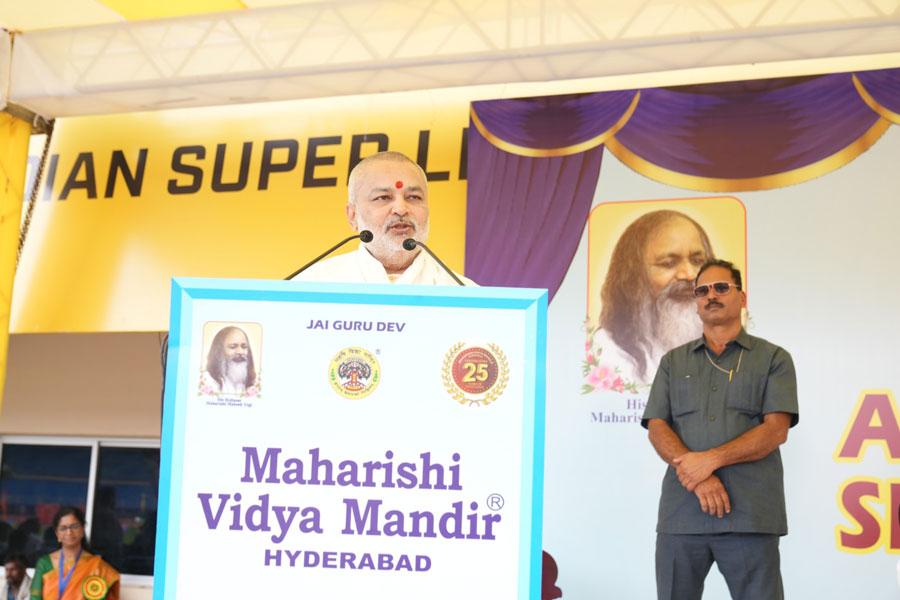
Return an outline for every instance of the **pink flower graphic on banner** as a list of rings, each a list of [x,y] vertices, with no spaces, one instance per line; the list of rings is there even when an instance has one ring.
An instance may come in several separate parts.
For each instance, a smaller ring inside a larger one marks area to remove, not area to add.
[[[602,347],[593,347],[593,338],[597,327],[591,327],[586,320],[585,327],[587,334],[587,339],[585,343],[585,358],[582,364],[582,370],[584,377],[584,382],[582,386],[582,394],[587,394],[598,390],[622,393],[626,391],[633,394],[639,393],[640,384],[623,378],[620,374],[618,367],[602,363]]]
[[[610,370],[607,366],[598,365],[591,369],[586,379],[587,383],[595,388],[600,387],[604,389],[610,389],[608,383],[610,374]]]
[[[242,392],[238,393],[222,393],[219,384],[205,371],[201,373],[198,392],[200,396],[219,397],[236,399],[243,398],[255,398],[260,396],[261,392],[260,378],[258,377],[256,382]]]
[[[623,379],[617,375],[615,370],[605,365],[598,365],[590,370],[585,380],[587,385],[589,385],[594,389],[613,390],[611,391],[621,392],[625,390],[626,385]]]
[[[212,396],[216,395],[217,391],[214,387],[210,384],[208,379],[201,378],[199,389],[199,394],[205,396]]]

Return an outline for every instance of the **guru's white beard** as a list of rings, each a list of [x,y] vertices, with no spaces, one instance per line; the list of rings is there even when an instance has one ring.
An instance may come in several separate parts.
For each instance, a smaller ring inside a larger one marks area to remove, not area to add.
[[[650,344],[647,350],[649,360],[648,375],[655,370],[659,360],[665,352],[700,337],[703,327],[696,310],[695,301],[686,295],[690,287],[689,282],[675,281],[664,288],[654,300],[648,299],[642,311],[642,327]]]
[[[685,302],[667,298],[663,298],[656,303],[657,317],[656,326],[651,338],[660,355],[674,348],[698,338],[702,333],[703,327],[698,315],[694,301]]]
[[[227,359],[223,359],[223,370],[222,368],[223,377],[222,392],[243,392],[246,388],[246,384],[248,368],[248,364],[246,361],[242,362],[235,362]]]

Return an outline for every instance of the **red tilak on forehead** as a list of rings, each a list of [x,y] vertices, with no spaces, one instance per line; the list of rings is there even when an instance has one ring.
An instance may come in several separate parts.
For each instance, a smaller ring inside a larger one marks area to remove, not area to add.
[[[402,189],[403,187],[403,182],[400,180],[399,180],[395,182],[395,187],[398,189]]]

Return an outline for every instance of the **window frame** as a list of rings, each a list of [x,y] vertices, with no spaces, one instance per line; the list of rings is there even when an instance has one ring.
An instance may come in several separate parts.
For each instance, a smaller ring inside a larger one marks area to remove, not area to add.
[[[101,447],[114,448],[161,449],[160,438],[129,438],[69,436],[15,435],[6,435],[0,434],[0,463],[2,463],[3,447],[8,444],[48,446],[79,446],[91,448],[91,455],[89,467],[87,496],[85,506],[85,514],[88,520],[85,533],[90,539],[96,487],[98,474],[99,454]],[[153,575],[139,575],[120,573],[121,586],[137,588],[153,588]],[[30,576],[34,569],[28,569]]]

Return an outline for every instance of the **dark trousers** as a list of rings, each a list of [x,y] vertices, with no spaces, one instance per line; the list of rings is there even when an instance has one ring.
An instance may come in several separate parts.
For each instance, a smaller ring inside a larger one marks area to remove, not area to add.
[[[732,533],[707,535],[669,534],[660,533],[657,537],[656,562],[657,596],[659,600],[699,600],[702,595],[705,579],[714,561],[724,577],[733,600],[783,600],[784,596],[780,571],[779,536],[766,534]]]

